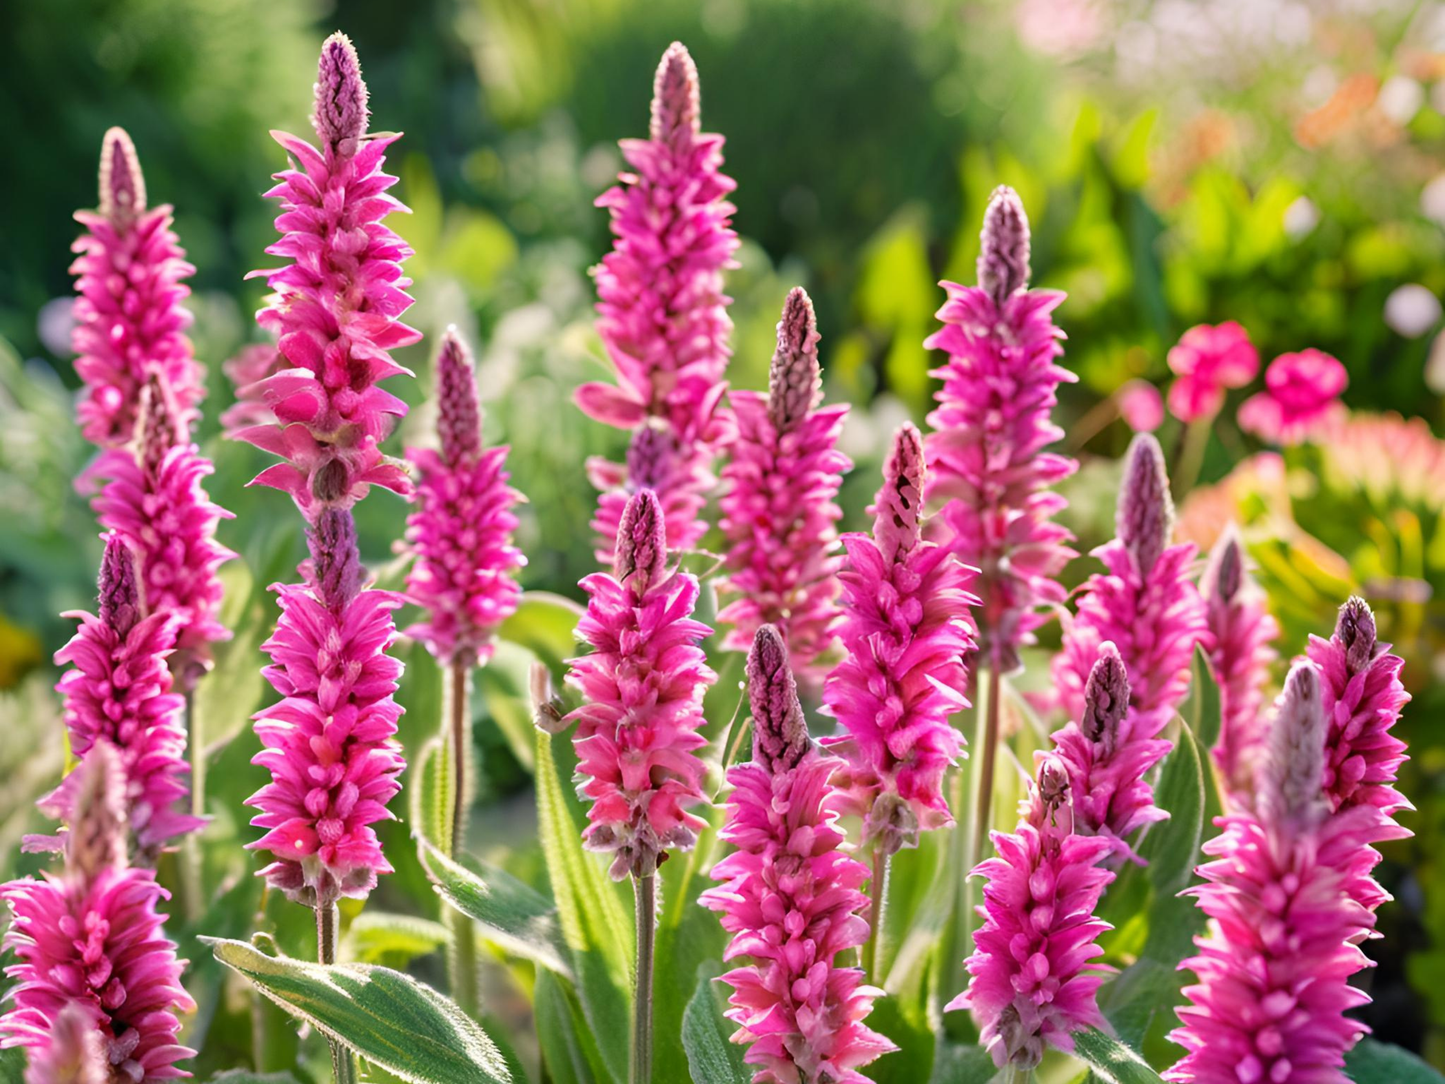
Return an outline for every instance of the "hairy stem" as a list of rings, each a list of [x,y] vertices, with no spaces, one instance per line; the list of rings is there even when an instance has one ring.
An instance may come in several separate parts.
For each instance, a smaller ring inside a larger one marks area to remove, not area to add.
[[[465,662],[455,660],[448,666],[449,692],[447,705],[446,738],[450,745],[453,768],[453,804],[451,812],[450,838],[444,842],[451,857],[459,857],[465,850],[470,801],[468,793],[471,728],[469,700],[470,668]],[[477,952],[475,930],[471,918],[454,908],[447,907],[445,918],[452,937],[447,957],[449,985],[453,999],[469,1015],[475,1016],[479,1007],[477,981]]]
[[[184,841],[181,867],[182,891],[187,919],[193,925],[200,921],[205,912],[204,862],[200,839],[201,831],[188,833]],[[205,816],[205,797],[206,769],[203,732],[195,708],[194,692],[188,690],[185,695],[185,710],[187,723],[191,773],[191,813],[196,816]]]
[[[975,753],[980,759],[980,766],[968,871],[982,858],[991,818],[994,780],[999,732],[1001,692],[999,670],[996,662],[990,661],[986,709],[982,714],[981,725],[975,736]]]
[[[655,937],[656,875],[634,878],[636,913],[636,976],[634,994],[634,1022],[631,1058],[630,1084],[651,1084],[653,1028],[653,978]]]
[[[336,963],[339,939],[339,911],[336,904],[319,904],[315,907],[317,927],[318,957],[319,962],[327,965]],[[330,1043],[335,1084],[355,1084],[356,1076],[354,1059],[349,1049],[333,1039]]]
[[[868,919],[870,931],[868,940],[864,945],[863,966],[865,974],[870,982],[881,987],[883,979],[881,971],[883,965],[884,929],[890,860],[890,855],[880,842],[875,841],[873,850]]]

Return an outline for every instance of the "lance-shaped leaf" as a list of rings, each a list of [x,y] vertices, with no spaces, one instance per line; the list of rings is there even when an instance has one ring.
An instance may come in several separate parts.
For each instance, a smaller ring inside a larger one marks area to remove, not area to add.
[[[1075,1055],[1089,1064],[1095,1078],[1105,1084],[1162,1084],[1160,1077],[1135,1051],[1095,1028],[1074,1033]]]

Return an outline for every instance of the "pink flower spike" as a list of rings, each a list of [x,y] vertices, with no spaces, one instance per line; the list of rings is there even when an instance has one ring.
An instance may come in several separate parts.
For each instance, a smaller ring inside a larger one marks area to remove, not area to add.
[[[1063,334],[1052,322],[1051,313],[1064,299],[1060,292],[1027,289],[1029,249],[1028,221],[1016,192],[1002,186],[994,194],[985,216],[977,288],[943,282],[948,298],[938,315],[944,326],[925,341],[925,348],[947,351],[947,364],[932,373],[943,381],[926,444],[930,481],[925,497],[939,511],[930,523],[929,536],[970,566],[984,570],[976,586],[983,603],[977,620],[979,649],[995,668],[1006,673],[1019,667],[1018,647],[1033,641],[1033,631],[1047,619],[1042,609],[1062,602],[1066,594],[1056,578],[1073,554],[1066,544],[1071,535],[1051,520],[1066,502],[1049,488],[1077,469],[1074,460],[1042,450],[1064,434],[1051,420],[1059,384],[1077,379],[1058,365]]]
[[[1114,394],[1120,415],[1133,432],[1155,432],[1164,421],[1164,405],[1158,389],[1152,384],[1143,380],[1130,380]]]
[[[1167,363],[1177,378],[1168,391],[1169,410],[1181,421],[1187,423],[1218,414],[1223,405],[1227,389],[1243,387],[1254,379],[1259,369],[1258,352],[1244,328],[1236,322],[1229,321],[1216,326],[1200,325],[1188,329],[1168,354]]]
[[[166,387],[153,372],[142,389],[138,439],[134,450],[111,449],[101,454],[91,472],[96,477],[108,480],[93,505],[102,526],[119,532],[138,556],[147,608],[175,616],[177,643],[169,664],[182,691],[190,689],[211,666],[210,645],[232,635],[218,620],[224,592],[217,571],[236,555],[215,539],[218,521],[234,517],[211,501],[203,487],[203,479],[214,473],[214,467],[185,436]]]
[[[135,557],[121,536],[112,530],[108,535],[99,580],[99,615],[73,611],[63,616],[78,618],[80,626],[74,638],[54,656],[57,665],[71,664],[55,687],[64,700],[64,716],[72,752],[83,761],[99,741],[115,745],[126,777],[127,818],[141,852],[149,861],[178,836],[199,829],[205,822],[183,811],[187,794],[186,732],[182,720],[183,698],[172,690],[172,676],[166,662],[173,651],[178,627],[175,614],[143,611]],[[41,804],[64,820],[72,819],[79,773],[73,773]]]
[[[664,509],[668,548],[675,552],[693,549],[709,527],[700,515],[715,481],[711,468],[713,453],[708,448],[681,442],[666,421],[650,417],[634,429],[624,464],[617,464],[595,456],[586,463],[589,480],[602,491],[591,527],[597,535],[595,554],[599,562],[610,567],[613,560],[613,548],[623,512],[631,496],[642,489],[652,489]]]
[[[235,440],[241,430],[254,426],[274,425],[276,417],[264,401],[264,381],[288,368],[289,364],[272,343],[254,343],[243,347],[235,356],[224,362],[222,367],[232,386],[236,401],[221,414],[220,421],[225,437]]]
[[[1301,352],[1284,354],[1270,363],[1265,375],[1266,391],[1253,396],[1240,406],[1237,419],[1241,428],[1268,443],[1287,446],[1301,443],[1316,434],[1325,423],[1340,414],[1342,407],[1338,400],[1348,384],[1348,375],[1343,365],[1332,356],[1311,348]]]
[[[1247,572],[1245,550],[1233,525],[1224,532],[1214,548],[1200,586],[1205,599],[1209,634],[1209,650],[1214,676],[1220,687],[1221,724],[1219,737],[1212,753],[1229,793],[1245,804],[1251,803],[1257,766],[1266,742],[1261,709],[1269,668],[1278,655],[1270,644],[1280,635],[1278,625],[1267,609],[1267,599]]]
[[[811,742],[782,636],[770,624],[758,628],[746,667],[754,737],[752,762],[730,767],[726,778],[733,788],[721,837],[737,849],[712,868],[712,878],[725,884],[702,893],[700,903],[719,913],[722,926],[733,937],[723,959],[743,962],[720,978],[734,989],[727,1016],[740,1026],[731,1040],[749,1046],[744,1062],[757,1067],[753,1084],[798,1084],[803,1081],[868,1084],[858,1069],[896,1047],[888,1039],[867,1027],[864,1021],[881,990],[866,985],[860,968],[838,966],[837,955],[863,945],[870,931],[860,912],[868,902],[860,887],[870,878],[868,868],[848,854],[828,778],[840,765]]]
[[[104,137],[101,156],[99,211],[78,211],[74,217],[88,230],[71,246],[77,257],[71,267],[79,296],[74,309],[73,346],[78,356],[74,368],[85,388],[77,412],[85,438],[105,448],[129,443],[135,433],[141,389],[152,373],[167,387],[183,431],[199,416],[198,405],[204,395],[204,368],[194,359],[192,345],[185,333],[193,318],[182,304],[191,291],[182,281],[195,273],[171,229],[171,207],[147,208],[145,185],[133,144],[122,128],[111,128]]]
[[[402,709],[394,699],[402,666],[385,653],[396,637],[391,612],[404,604],[398,593],[364,588],[353,518],[348,511],[327,510],[310,531],[306,585],[275,585],[282,612],[276,630],[262,646],[273,662],[262,672],[283,699],[255,715],[255,729],[263,747],[252,762],[268,769],[273,779],[245,802],[260,811],[251,823],[267,833],[247,847],[268,851],[274,860],[260,874],[291,899],[313,906],[329,906],[340,897],[365,898],[381,874],[391,872],[372,825],[391,816],[385,806],[397,792],[404,759],[394,736]]]
[[[1321,786],[1326,717],[1319,671],[1311,662],[1297,662],[1277,703],[1266,756],[1259,775],[1258,812],[1244,811],[1216,819],[1224,832],[1204,844],[1204,852],[1215,859],[1197,870],[1207,884],[1188,890],[1211,920],[1209,935],[1196,939],[1199,952],[1180,966],[1195,973],[1197,981],[1183,990],[1190,1004],[1176,1011],[1182,1024],[1169,1037],[1188,1052],[1163,1078],[1184,1084],[1248,1080],[1264,1082],[1301,1080],[1345,1084],[1344,1053],[1369,1029],[1344,1014],[1370,1000],[1347,980],[1369,963],[1352,941],[1370,918],[1349,889],[1350,872],[1341,870],[1341,857],[1360,854],[1362,818],[1378,817],[1377,811],[1361,809],[1349,817],[1331,817]]]
[[[978,601],[968,590],[974,574],[946,549],[922,538],[922,495],[926,487],[922,436],[907,422],[895,434],[874,508],[874,535],[845,534],[849,566],[839,575],[843,585],[843,618],[837,630],[846,654],[828,676],[822,693],[826,712],[836,718],[845,733],[824,743],[845,761],[832,781],[840,790],[839,809],[862,818],[864,843],[875,837],[888,855],[917,844],[918,831],[950,826],[954,821],[943,793],[943,774],[961,756],[963,740],[948,719],[968,705],[966,659],[974,647],[968,608]]]
[[[1039,754],[1036,780],[1020,807],[1020,821],[1014,833],[991,832],[997,856],[981,862],[972,874],[986,879],[974,952],[964,964],[971,976],[967,990],[947,1005],[945,1010],[971,1009],[980,1027],[980,1040],[997,1066],[1031,1070],[1039,1064],[1047,1045],[1072,1053],[1072,1032],[1104,1023],[1095,999],[1107,966],[1093,962],[1104,953],[1096,939],[1111,927],[1093,913],[1103,892],[1115,875],[1098,865],[1111,852],[1108,839],[1075,833],[1068,772],[1053,755]]]
[[[178,1043],[179,1013],[197,1009],[179,981],[184,964],[176,958],[175,945],[164,937],[158,903],[169,897],[150,871],[126,866],[124,831],[126,777],[121,754],[102,740],[72,774],[75,803],[66,839],[64,871],[37,879],[26,877],[0,887],[0,896],[14,915],[3,942],[17,959],[5,971],[14,982],[12,1007],[0,1020],[0,1046],[26,1048],[31,1059],[26,1084],[149,1084],[190,1076],[174,1064],[196,1054]]]
[[[438,429],[441,451],[410,449],[407,454],[416,471],[415,511],[408,517],[405,546],[416,558],[406,580],[408,601],[426,609],[426,620],[407,629],[406,634],[423,641],[444,665],[458,659],[467,667],[491,657],[494,632],[517,608],[521,592],[514,575],[527,562],[510,538],[518,522],[512,508],[523,498],[507,484],[506,447],[483,450],[473,360],[453,327],[444,336],[437,363]]]
[[[375,483],[407,495],[411,487],[403,471],[384,457],[378,446],[406,410],[404,402],[379,387],[380,380],[411,373],[393,360],[391,351],[419,341],[421,334],[398,319],[412,303],[401,264],[412,252],[382,220],[404,207],[386,192],[397,179],[382,172],[384,153],[398,135],[367,136],[367,96],[353,47],[339,32],[324,42],[319,67],[313,123],[323,146],[319,150],[290,133],[272,133],[292,157],[292,167],[274,176],[279,183],[266,194],[282,204],[276,224],[283,237],[266,251],[287,261],[284,266],[251,274],[264,277],[274,293],[257,322],[276,337],[284,366],[243,390],[257,423],[233,434],[287,460],[255,480],[289,492],[312,523],[327,509],[348,509]]]
[[[722,528],[729,541],[726,578],[719,584],[720,599],[731,599],[718,615],[719,622],[734,625],[723,642],[726,649],[747,650],[758,627],[765,623],[776,625],[789,647],[792,668],[806,688],[816,688],[824,675],[817,659],[833,645],[841,562],[835,525],[842,514],[835,501],[843,473],[851,468],[851,461],[835,447],[849,408],[845,405],[820,408],[821,386],[816,319],[810,298],[800,287],[789,292],[779,321],[767,395],[737,390],[730,395],[738,432],[723,473]]]
[[[701,787],[707,771],[696,751],[708,744],[700,732],[704,689],[716,680],[698,643],[713,631],[692,617],[700,589],[696,577],[669,568],[662,507],[652,490],[642,490],[629,500],[620,521],[613,573],[593,573],[580,582],[590,601],[577,633],[593,652],[571,661],[567,682],[580,691],[585,701],[563,723],[576,722],[574,741],[578,756],[579,793],[592,802],[583,839],[587,849],[613,855],[610,872],[614,879],[650,876],[671,850],[690,850],[705,823],[687,808],[705,800]]]

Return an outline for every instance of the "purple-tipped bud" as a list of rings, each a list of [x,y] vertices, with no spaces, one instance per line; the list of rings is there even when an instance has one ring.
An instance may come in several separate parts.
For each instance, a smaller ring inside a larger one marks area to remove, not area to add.
[[[105,535],[105,548],[99,576],[98,616],[103,624],[114,630],[119,637],[124,638],[142,617],[142,607],[135,555],[119,533],[112,530]]]
[[[324,145],[342,155],[354,154],[360,140],[366,131],[369,116],[367,87],[361,76],[360,64],[355,48],[345,34],[335,32],[323,42],[318,69],[313,116],[313,126]]]
[[[906,422],[895,431],[889,454],[884,465],[884,483],[877,495],[873,509],[874,517],[873,537],[885,559],[891,562],[900,554],[911,552],[921,539],[921,515],[926,472],[922,436],[913,422]]]
[[[112,127],[105,134],[102,147],[99,178],[99,210],[118,230],[123,231],[146,209],[146,192],[144,179],[134,146],[128,134],[120,127]]]
[[[651,111],[650,135],[653,140],[672,143],[680,136],[689,138],[700,133],[700,106],[698,73],[689,52],[681,42],[673,42],[664,53],[656,73]]]
[[[308,533],[311,562],[310,576],[317,599],[334,612],[339,612],[360,592],[363,580],[356,526],[349,510],[327,509],[321,513],[314,526]]]
[[[452,467],[475,460],[481,451],[480,414],[473,359],[469,350],[455,327],[449,327],[443,336],[436,369],[438,408],[438,429],[443,459]]]
[[[978,285],[1001,307],[1008,298],[1028,284],[1030,273],[1030,233],[1027,215],[1016,192],[1008,186],[998,186],[992,195],[985,215],[981,236],[982,248],[976,264]]]
[[[1277,699],[1269,736],[1267,757],[1259,780],[1261,813],[1267,823],[1299,829],[1307,828],[1328,809],[1323,790],[1323,780],[1327,718],[1319,671],[1313,662],[1301,659],[1291,668],[1282,691]]]
[[[641,489],[630,498],[621,517],[615,553],[614,573],[617,580],[625,583],[633,577],[632,587],[640,592],[660,580],[665,568],[667,554],[664,515],[656,494],[650,489]]]
[[[1368,604],[1359,596],[1352,596],[1340,609],[1336,629],[1336,636],[1345,650],[1347,668],[1352,675],[1363,671],[1375,657],[1377,642],[1376,622]]]
[[[109,741],[100,740],[93,745],[75,771],[80,774],[74,790],[65,848],[67,869],[90,884],[104,869],[123,869],[127,863],[128,824],[125,808],[126,778],[116,749]]]
[[[140,403],[138,460],[142,468],[154,478],[170,449],[183,442],[186,435],[182,432],[173,405],[164,385],[154,372],[148,379],[141,392]]]
[[[681,451],[676,436],[664,420],[650,418],[634,431],[626,454],[628,478],[635,487],[663,491],[679,467]]]
[[[1084,708],[1079,724],[1081,732],[1091,741],[1102,746],[1111,754],[1115,747],[1120,727],[1128,710],[1130,689],[1125,665],[1114,644],[1107,641],[1100,646],[1098,658],[1090,672],[1085,688]]]
[[[1150,434],[1137,434],[1131,443],[1127,455],[1123,482],[1119,494],[1116,515],[1116,532],[1141,575],[1147,575],[1170,542],[1174,524],[1174,508],[1163,453],[1157,440]]]
[[[777,629],[766,623],[757,630],[746,664],[749,700],[753,719],[754,743],[754,762],[768,765],[773,773],[788,771],[798,764],[811,746],[805,718],[798,698],[796,682],[789,664],[787,647]]]
[[[1218,546],[1205,573],[1202,592],[1210,602],[1225,605],[1232,603],[1242,586],[1244,574],[1244,557],[1237,533],[1232,528]]]
[[[1049,825],[1058,826],[1058,814],[1061,809],[1067,809],[1069,786],[1067,769],[1057,757],[1052,755],[1042,755],[1039,760],[1037,778],[1037,796],[1045,811]]]
[[[813,305],[807,293],[799,286],[788,293],[777,329],[777,346],[771,362],[769,381],[768,415],[777,433],[786,433],[820,404],[822,396],[820,367],[817,344],[820,339]]]

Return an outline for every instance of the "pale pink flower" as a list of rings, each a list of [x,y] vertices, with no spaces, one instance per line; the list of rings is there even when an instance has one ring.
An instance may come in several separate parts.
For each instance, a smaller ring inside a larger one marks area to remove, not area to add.
[[[1343,365],[1332,356],[1311,348],[1301,352],[1284,354],[1272,361],[1265,373],[1266,390],[1251,397],[1240,406],[1237,419],[1241,428],[1268,443],[1288,446],[1300,443],[1315,434],[1322,424],[1341,413],[1339,397],[1348,385],[1348,375]]]
[[[1158,389],[1152,384],[1143,380],[1131,380],[1122,386],[1114,395],[1120,415],[1133,432],[1152,432],[1158,429],[1164,419],[1164,405]]]
[[[1167,364],[1177,377],[1168,391],[1169,410],[1181,421],[1186,423],[1216,415],[1223,406],[1227,389],[1243,387],[1254,379],[1259,370],[1259,356],[1245,329],[1234,320],[1217,325],[1198,325],[1187,330],[1167,355]]]

